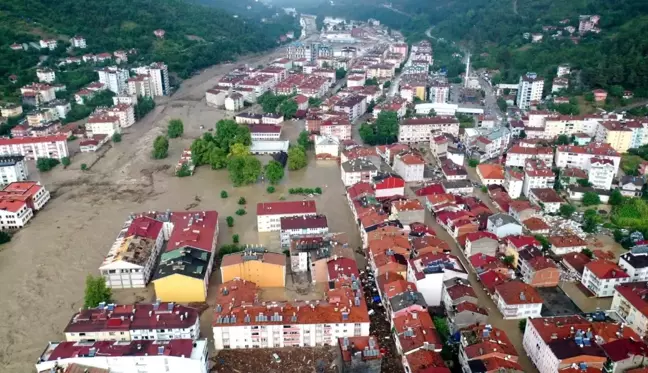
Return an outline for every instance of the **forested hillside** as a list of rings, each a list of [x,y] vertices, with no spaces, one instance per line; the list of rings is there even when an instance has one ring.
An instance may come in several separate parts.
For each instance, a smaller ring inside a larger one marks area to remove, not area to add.
[[[171,70],[182,76],[188,76],[194,71],[221,61],[231,59],[237,54],[260,51],[276,46],[279,36],[291,30],[298,30],[298,24],[292,19],[271,20],[267,23],[255,22],[235,17],[223,10],[183,0],[34,0],[26,1],[0,0],[0,77],[5,78],[10,74],[18,72],[27,66],[33,66],[38,57],[31,51],[15,53],[8,48],[12,42],[36,41],[43,36],[64,39],[77,34],[85,36],[89,46],[85,53],[111,52],[118,49],[137,48],[142,59],[166,61]],[[166,31],[164,40],[157,40],[152,31],[160,28]],[[63,51],[46,52],[55,55],[60,55]]]

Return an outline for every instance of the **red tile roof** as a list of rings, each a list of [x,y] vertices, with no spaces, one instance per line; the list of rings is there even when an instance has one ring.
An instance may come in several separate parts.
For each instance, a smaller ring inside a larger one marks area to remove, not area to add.
[[[404,187],[405,183],[403,179],[399,177],[390,176],[390,177],[385,178],[378,182],[374,183],[376,190],[382,190],[394,188],[400,188]]]
[[[479,278],[482,283],[489,293],[494,294],[496,286],[505,283],[508,279],[508,278],[493,270],[490,270],[479,275]]]
[[[465,236],[466,241],[474,242],[483,238],[489,238],[497,241],[498,239],[496,235],[490,232],[482,231],[469,233]]]
[[[567,247],[572,247],[585,246],[587,245],[586,241],[575,235],[565,235],[561,236],[550,236],[549,239],[550,244],[554,247],[562,248]]]
[[[327,217],[324,215],[303,215],[305,216],[300,216],[282,217],[280,220],[281,230],[307,229],[311,229],[324,228],[328,227]]]
[[[504,179],[504,170],[502,165],[489,164],[481,164],[476,167],[478,171],[484,179]]]
[[[455,306],[456,309],[456,313],[464,312],[464,311],[476,313],[488,316],[488,314],[487,310],[475,304],[468,301],[463,301],[465,302],[460,303]]]
[[[635,308],[645,316],[648,317],[648,282],[635,282],[633,283],[628,283],[617,285],[615,289],[622,296]]]
[[[438,352],[431,351],[423,349],[421,349],[409,354],[405,357],[410,368],[411,373],[450,373],[451,371],[446,367],[442,357]]]
[[[592,259],[580,252],[578,253],[570,253],[562,256],[562,260],[566,262],[576,271],[582,275],[585,265],[591,261]]]
[[[507,305],[522,304],[528,304],[543,303],[543,300],[537,291],[534,287],[518,280],[511,280],[511,281],[498,285],[495,288],[496,293],[498,293],[501,298]]]
[[[257,203],[257,215],[278,215],[301,214],[316,214],[316,204],[314,200],[308,200],[304,201],[283,201],[279,202]]]
[[[430,314],[426,311],[412,311],[401,314],[393,319],[394,328],[404,353],[423,347],[425,342],[440,350],[442,346],[442,341],[435,328]],[[409,335],[408,331],[412,334]]]
[[[167,244],[166,251],[169,252],[181,247],[187,246],[209,252],[213,251],[213,246],[218,230],[218,213],[215,211],[190,211],[186,212],[173,212],[171,215],[171,222],[174,226]]]
[[[359,274],[358,268],[355,260],[347,258],[336,258],[338,259],[331,260],[327,262],[328,274],[329,280],[336,279],[342,277],[351,278],[352,275],[358,278]]]
[[[340,353],[343,360],[348,362],[352,361],[354,351],[362,351],[362,361],[379,359],[383,356],[379,351],[377,355],[366,356],[364,353],[365,348],[380,351],[380,347],[375,336],[361,337],[354,337],[338,338],[338,345],[340,349]],[[344,343],[348,343],[347,347]]]
[[[630,359],[634,356],[644,356],[648,355],[648,346],[643,342],[639,341],[635,341],[629,338],[623,338],[601,345],[601,347],[606,353],[609,359],[616,363],[623,360]]]
[[[149,217],[136,217],[131,223],[127,231],[126,236],[130,236],[134,235],[140,237],[144,237],[156,240],[159,234],[162,229],[164,224],[160,221],[153,219]]]
[[[533,217],[526,220],[522,223],[525,227],[528,230],[532,232],[537,231],[549,230],[550,226],[543,220],[537,217]]]
[[[597,260],[589,263],[585,265],[585,268],[591,271],[597,278],[602,279],[627,278],[630,276],[623,271],[621,267],[614,263],[606,260]]]
[[[139,340],[130,342],[104,341],[93,342],[95,343],[62,342],[57,345],[50,354],[46,357],[46,361],[55,361],[58,359],[72,358],[76,356],[88,356],[90,349],[95,347],[96,355],[106,357],[133,356],[154,356],[159,355],[180,357],[184,355],[186,357],[191,356],[193,349],[193,345],[194,341],[190,339],[175,339],[177,340],[161,341]],[[160,348],[164,350],[162,353],[158,352]]]
[[[278,253],[266,252],[262,253],[254,252],[256,253],[244,252],[238,252],[236,253],[228,254],[222,257],[221,267],[225,267],[233,265],[239,265],[243,263],[248,260],[247,257],[255,257],[257,261],[274,265],[281,266],[286,266],[286,256],[282,253]]]
[[[31,144],[36,143],[65,142],[67,141],[67,137],[63,135],[55,135],[51,136],[32,137],[10,138],[12,139],[6,138],[0,138],[0,146],[5,145]]]
[[[506,238],[508,243],[510,244],[518,250],[525,247],[529,245],[539,247],[541,246],[540,242],[532,236],[517,235],[515,236],[507,236]]]

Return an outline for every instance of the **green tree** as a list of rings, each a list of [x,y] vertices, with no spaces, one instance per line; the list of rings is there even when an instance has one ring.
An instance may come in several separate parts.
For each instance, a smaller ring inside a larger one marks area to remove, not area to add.
[[[595,100],[594,94],[591,92],[589,92],[585,94],[584,97],[585,100],[591,103],[593,103]]]
[[[508,104],[507,104],[505,99],[501,97],[497,99],[497,104],[500,110],[505,114],[508,108]]]
[[[229,216],[226,218],[227,226],[231,228],[232,227],[234,226],[234,218],[231,216]]]
[[[468,161],[468,165],[473,168],[477,167],[479,164],[480,163],[479,160],[475,159],[471,159]]]
[[[241,205],[245,205],[247,202],[245,198],[244,197],[240,197],[238,201],[238,204]]]
[[[616,189],[614,190],[613,190],[609,198],[609,204],[613,206],[617,206],[622,204],[624,199],[623,195],[621,194],[620,190]]]
[[[240,216],[246,215],[246,213],[247,213],[245,209],[237,209],[235,213]]]
[[[84,308],[94,308],[103,302],[107,303],[111,302],[112,293],[110,288],[106,287],[106,281],[103,276],[99,276],[95,277],[89,274],[86,279],[86,283],[84,301]]]
[[[220,120],[216,125],[216,135],[212,137],[210,136],[204,137],[207,141],[214,142],[216,146],[224,150],[228,154],[232,145],[238,143],[247,146],[251,146],[251,135],[247,126],[242,126],[231,120]]]
[[[323,192],[321,187],[318,187],[314,188],[315,195],[316,194],[317,194],[321,195]]]
[[[311,141],[309,132],[304,130],[305,131],[301,131],[298,137],[297,142],[303,149],[308,150],[312,148],[313,142]]]
[[[279,107],[278,111],[282,114],[283,114],[285,119],[290,119],[294,117],[298,109],[298,105],[296,101],[292,99],[285,99],[279,106]]]
[[[346,76],[347,72],[344,68],[340,68],[336,69],[336,80],[340,80],[344,78]]]
[[[378,145],[391,144],[397,141],[399,124],[396,112],[390,111],[381,111],[375,123],[371,124],[366,123],[362,124],[359,130],[359,133],[364,143],[368,145]]]
[[[150,97],[138,97],[138,103],[134,107],[135,117],[137,120],[141,120],[143,118],[151,111],[155,108],[155,104],[154,100]]]
[[[584,192],[582,203],[586,206],[591,206],[600,204],[600,198],[598,194],[593,192],[586,192],[585,194]]]
[[[111,138],[113,143],[118,143],[122,141],[122,135],[119,133],[114,133]]]
[[[556,141],[556,144],[559,145],[568,145],[570,142],[569,136],[562,134],[563,135],[559,135]]]
[[[86,163],[82,163],[80,166],[80,168],[83,172],[84,171],[88,169],[88,167]]]
[[[527,136],[525,131],[523,130],[521,130],[519,136],[520,139],[525,139]]]
[[[250,154],[249,150],[249,146],[247,146],[241,143],[235,143],[231,145],[230,150],[229,157],[241,156],[245,156]]]
[[[227,166],[230,178],[234,186],[239,186],[251,184],[256,182],[261,174],[262,170],[261,162],[255,157],[251,155],[247,155],[243,156],[239,156],[231,157]]]
[[[232,237],[232,240],[234,244],[238,244],[240,239],[239,235],[238,234],[234,234]]]
[[[160,135],[154,140],[152,156],[155,159],[162,159],[168,157],[168,152],[169,144],[168,139],[164,136]]]
[[[582,253],[591,259],[592,257],[593,259],[593,253],[590,249],[586,248],[581,251],[581,253]]]
[[[179,177],[187,177],[192,175],[191,170],[189,166],[186,162],[183,162],[180,167],[176,172],[176,176]]]
[[[577,182],[580,186],[585,187],[589,187],[593,185],[588,181],[590,180],[584,179],[577,179]]]
[[[2,231],[0,231],[0,245],[7,243],[11,241],[11,236],[8,232]]]
[[[37,169],[41,172],[45,172],[49,171],[57,165],[59,164],[59,160],[52,158],[38,158],[37,161]]]
[[[308,158],[303,148],[299,146],[292,146],[288,151],[288,158],[287,165],[290,170],[298,170],[303,168],[307,166],[308,162]]]
[[[509,255],[502,258],[502,262],[507,265],[512,265],[514,262],[515,258],[513,256]]]
[[[562,217],[569,219],[576,212],[576,208],[573,205],[569,204],[562,204],[560,207],[559,212]]]
[[[182,120],[178,119],[173,119],[171,120],[170,120],[168,125],[167,134],[169,138],[177,138],[183,135],[184,130],[184,126]]]
[[[61,164],[66,167],[70,165],[71,163],[70,158],[68,157],[63,157],[61,160]]]
[[[383,84],[383,88],[386,89],[390,87],[391,85],[391,81],[387,81]]]
[[[542,249],[544,250],[548,250],[550,246],[550,242],[549,241],[545,236],[539,235],[534,235],[534,238],[542,245]]]
[[[519,330],[523,333],[525,332],[527,323],[527,319],[521,319],[518,324]]]
[[[274,193],[276,190],[277,189],[273,186],[268,186],[266,189],[266,191],[270,194]]]
[[[318,107],[322,104],[322,100],[318,98],[314,97],[309,97],[308,100],[309,107]]]
[[[220,194],[220,197],[223,199],[228,198],[228,194],[227,191],[223,190],[222,190]]]
[[[227,165],[227,155],[224,150],[212,144],[207,154],[207,162],[211,167],[211,168],[215,170],[225,168]]]
[[[284,168],[281,163],[276,161],[272,160],[264,167],[265,178],[272,184],[277,184],[284,176]]]

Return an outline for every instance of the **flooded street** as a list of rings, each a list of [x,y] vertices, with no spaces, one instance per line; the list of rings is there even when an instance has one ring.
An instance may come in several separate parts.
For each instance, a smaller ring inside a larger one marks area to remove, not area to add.
[[[333,161],[311,161],[308,168],[293,172],[286,171],[286,176],[274,194],[268,194],[264,183],[240,188],[232,187],[226,170],[213,171],[207,166],[199,167],[193,177],[178,178],[173,175],[173,170],[183,149],[219,120],[232,115],[207,106],[204,101],[204,91],[215,84],[219,77],[232,69],[234,65],[218,65],[186,81],[174,96],[160,99],[154,111],[125,131],[122,142],[105,146],[97,154],[87,153],[75,154],[67,170],[59,166],[48,173],[39,175],[32,162],[30,178],[41,181],[52,194],[52,199],[11,241],[0,249],[0,297],[3,301],[0,309],[0,372],[31,372],[35,361],[48,342],[63,339],[63,330],[70,318],[83,304],[85,279],[88,274],[98,275],[98,268],[129,213],[152,210],[215,210],[219,212],[219,245],[232,243],[232,234],[240,234],[240,244],[259,244],[272,238],[259,236],[256,230],[256,202],[279,201],[282,195],[288,200],[302,200],[302,196],[287,195],[287,189],[293,187],[322,187],[324,194],[315,198],[319,212],[327,215],[331,231],[349,231],[349,245],[359,245],[360,238],[345,200],[338,164]],[[169,155],[166,159],[153,160],[150,155],[154,138],[165,132],[168,121],[174,118],[183,119],[185,130],[183,138],[170,140]],[[154,295],[150,286],[147,290],[124,290],[113,293],[116,302],[151,301]],[[284,138],[294,140],[303,126],[303,122],[285,122]],[[282,53],[275,51],[270,54],[245,58],[240,61],[256,65],[279,57]],[[239,197],[246,197],[248,214],[241,217],[235,214]],[[205,336],[211,335],[211,312],[204,312],[202,328]],[[209,298],[213,299],[213,290],[219,274],[216,270],[212,276]],[[235,219],[234,228],[228,228],[224,219],[231,214]],[[229,192],[229,199],[220,199],[221,189]],[[80,171],[83,162],[89,166],[89,171]]]

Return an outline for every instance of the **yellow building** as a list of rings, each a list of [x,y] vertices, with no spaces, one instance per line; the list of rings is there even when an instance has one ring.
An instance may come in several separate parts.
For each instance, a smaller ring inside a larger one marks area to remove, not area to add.
[[[157,299],[166,302],[188,303],[193,302],[205,302],[206,300],[208,282],[211,271],[211,266],[213,262],[211,253],[205,251],[187,247],[183,247],[175,250],[163,253],[156,272],[153,278],[153,282]]]
[[[414,86],[415,90],[415,96],[419,98],[421,101],[425,101],[427,98],[427,87],[424,85],[420,85],[418,86]]]
[[[256,283],[260,288],[273,287],[285,287],[286,265],[286,256],[278,253],[260,252],[247,250],[243,252],[226,255],[222,258],[221,269],[222,284],[237,278]]]
[[[632,146],[633,131],[624,124],[616,121],[609,121],[601,123],[599,127],[596,136],[597,141],[599,141],[610,144],[613,149],[620,153],[627,153],[628,149]]]

